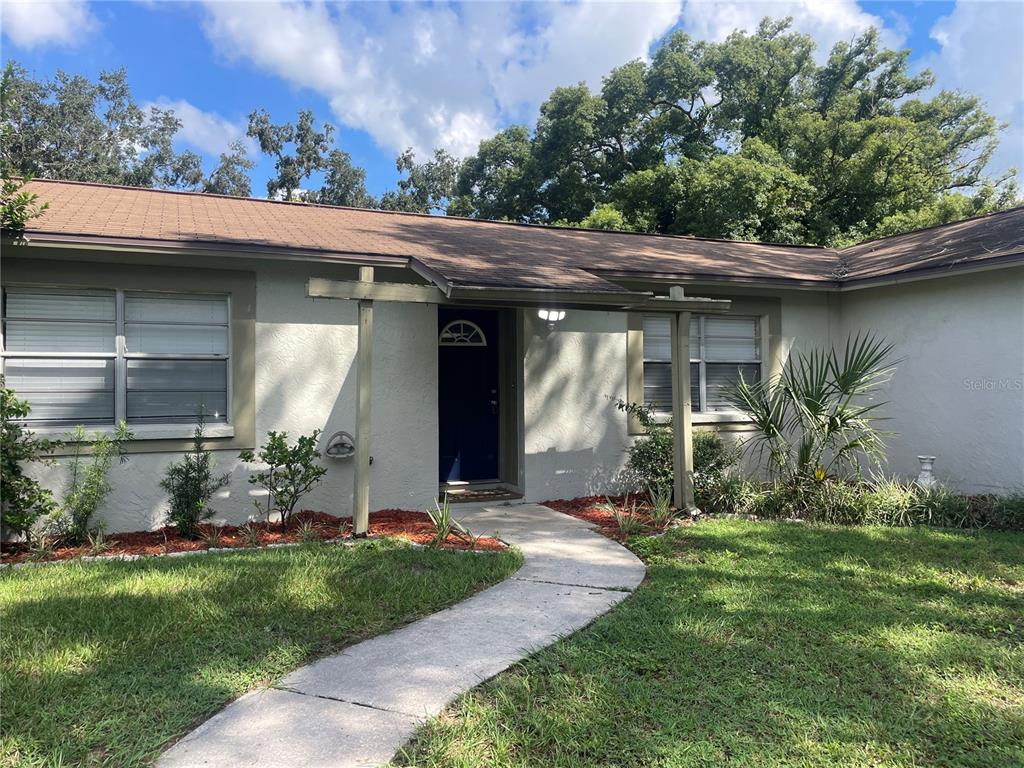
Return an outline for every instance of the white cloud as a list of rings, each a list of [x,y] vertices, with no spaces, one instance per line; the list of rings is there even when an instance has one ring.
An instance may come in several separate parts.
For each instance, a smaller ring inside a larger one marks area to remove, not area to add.
[[[348,126],[367,130],[383,148],[397,152],[411,145],[421,154],[440,146],[461,156],[475,151],[478,142],[511,120],[532,120],[539,105],[553,87],[585,80],[594,88],[612,67],[649,53],[650,46],[677,22],[681,9],[680,2],[640,4],[619,3],[523,4],[471,3],[459,6],[402,4],[358,4],[329,7],[322,3],[207,3],[207,36],[227,58],[244,59],[299,86],[309,88],[326,97],[336,118]]]
[[[793,17],[793,28],[812,37],[817,43],[816,57],[820,61],[825,59],[834,44],[841,41],[850,41],[873,26],[879,29],[882,44],[891,47],[899,47],[904,43],[906,28],[895,29],[887,25],[881,17],[865,12],[855,0],[760,0],[756,2],[720,2],[713,0],[688,0],[683,13],[683,26],[694,38],[721,41],[736,29],[753,32],[765,16],[776,18]]]
[[[991,170],[1001,174],[1011,167],[1017,167],[1019,180],[1024,184],[1024,4],[1017,2],[967,2],[960,0],[950,14],[938,20],[929,34],[940,44],[940,50],[922,59],[920,63],[935,72],[938,88],[963,91],[980,97],[990,112],[1010,127],[1000,135],[1000,146],[992,160]]]
[[[147,111],[151,106],[172,110],[182,124],[181,128],[176,138],[207,154],[215,157],[226,151],[231,143],[237,140],[243,141],[251,154],[255,151],[256,146],[254,141],[246,137],[246,126],[240,122],[234,122],[215,113],[204,111],[185,100],[173,100],[162,98],[152,102],[147,102],[141,106]]]
[[[36,0],[4,0],[0,5],[0,24],[4,35],[17,46],[23,48],[50,45],[74,45],[82,41],[96,26],[96,22],[84,0],[61,0],[54,2],[40,2]]]

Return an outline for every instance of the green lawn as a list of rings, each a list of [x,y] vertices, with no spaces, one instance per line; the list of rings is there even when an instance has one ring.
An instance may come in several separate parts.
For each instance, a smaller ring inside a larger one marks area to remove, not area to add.
[[[359,639],[394,628],[419,615],[435,611],[511,574],[521,562],[518,553],[471,555],[412,548],[395,542],[368,542],[351,548],[325,545],[177,559],[150,559],[127,563],[67,563],[0,573],[0,681],[2,685],[2,730],[0,764],[24,766],[90,765],[131,766],[143,764],[168,743],[248,689],[276,678],[304,662]]]
[[[649,568],[649,579],[632,598],[588,629],[548,649],[467,695],[449,712],[425,728],[402,762],[426,766],[967,766],[994,768],[1024,767],[1024,535],[911,529],[843,528],[717,520],[676,530],[664,537],[633,542]]]

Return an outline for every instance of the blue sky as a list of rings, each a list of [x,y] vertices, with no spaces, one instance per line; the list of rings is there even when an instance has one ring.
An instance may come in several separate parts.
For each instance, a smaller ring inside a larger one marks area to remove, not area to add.
[[[367,172],[370,191],[377,194],[395,184],[394,156],[407,145],[423,152],[440,145],[461,156],[471,152],[480,139],[513,122],[532,123],[538,106],[553,87],[585,80],[596,88],[607,70],[632,58],[647,56],[666,33],[679,27],[700,38],[720,39],[736,28],[751,29],[762,16],[795,16],[795,27],[817,39],[822,56],[836,40],[848,40],[872,24],[880,28],[887,45],[910,48],[914,68],[929,66],[938,76],[938,87],[958,88],[981,96],[995,115],[1009,124],[992,169],[1024,168],[1024,3],[975,1],[873,2],[850,0],[779,0],[759,2],[557,3],[399,3],[91,2],[71,0],[56,3],[3,1],[2,58],[15,58],[39,77],[50,77],[58,68],[95,77],[100,71],[125,66],[138,101],[174,107],[184,124],[180,144],[201,152],[211,168],[217,153],[243,134],[247,113],[265,106],[276,121],[293,120],[299,109],[308,108],[337,127],[337,140]],[[271,165],[255,153],[254,193],[261,194]]]

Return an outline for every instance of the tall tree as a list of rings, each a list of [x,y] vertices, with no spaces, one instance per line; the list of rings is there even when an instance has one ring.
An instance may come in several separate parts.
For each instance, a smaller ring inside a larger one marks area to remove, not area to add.
[[[533,132],[516,126],[480,143],[479,153],[463,162],[451,210],[470,215],[538,222],[581,222],[604,205],[616,205],[626,226],[644,230],[826,244],[915,220],[914,211],[950,211],[963,206],[936,203],[954,193],[969,199],[990,188],[977,207],[1005,205],[1017,198],[1011,175],[992,179],[985,173],[1001,128],[975,97],[947,91],[929,95],[934,80],[930,72],[910,73],[909,52],[883,49],[874,30],[834,47],[824,64],[815,64],[813,39],[791,30],[791,20],[764,20],[753,33],[736,32],[720,43],[695,41],[681,31],[669,34],[648,64],[637,60],[611,71],[596,94],[583,84],[555,89],[542,107]]]
[[[171,142],[181,124],[172,111],[153,107],[145,112],[133,99],[124,69],[101,73],[96,82],[59,71],[51,82],[32,79],[21,65],[10,62],[8,86],[13,105],[5,112],[4,121],[8,129],[7,151],[13,172],[31,176],[153,187],[196,187],[202,180],[200,158],[192,152],[175,153]]]
[[[251,197],[251,182],[248,174],[254,167],[253,161],[248,158],[247,150],[244,142],[237,140],[230,145],[227,152],[220,154],[219,164],[210,175],[202,184],[202,191],[208,193],[244,197]]]
[[[366,174],[364,169],[354,165],[349,154],[339,149],[334,149],[327,155],[324,182],[320,189],[307,195],[305,199],[310,202],[331,205],[370,208],[376,207],[377,203],[374,197],[367,192],[365,184]]]
[[[400,211],[426,213],[447,210],[449,203],[455,195],[460,166],[459,161],[442,149],[435,150],[431,159],[421,163],[416,163],[414,151],[410,148],[400,154],[396,161],[396,170],[405,175],[397,181],[397,190],[389,190],[382,195],[379,205],[380,209]]]
[[[302,193],[301,185],[315,173],[324,170],[333,141],[333,126],[325,122],[318,131],[313,113],[307,110],[301,110],[296,123],[272,123],[267,110],[259,109],[249,114],[247,135],[257,140],[262,152],[274,158],[276,175],[267,181],[267,193],[269,198],[279,198],[289,201],[298,199]]]

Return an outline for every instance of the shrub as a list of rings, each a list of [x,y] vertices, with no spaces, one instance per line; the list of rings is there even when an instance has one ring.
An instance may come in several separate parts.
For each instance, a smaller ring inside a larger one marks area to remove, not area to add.
[[[654,418],[652,409],[644,405],[619,400],[616,407],[638,420],[645,430],[645,434],[636,438],[629,450],[627,465],[631,478],[638,488],[672,488],[674,479],[673,435],[671,423],[658,422]],[[717,433],[701,430],[693,433],[694,496],[697,506],[703,508],[714,495],[730,468],[736,465],[740,456],[740,449],[728,446]]]
[[[1005,495],[992,497],[988,500],[987,518],[990,526],[996,529],[1005,530],[1024,530],[1024,490]]]
[[[200,532],[200,538],[205,546],[209,549],[216,549],[221,547],[223,542],[223,528],[213,525]]]
[[[865,496],[861,485],[830,479],[826,479],[811,485],[798,494],[798,505],[795,516],[804,519],[838,525],[854,525],[863,524],[865,517]]]
[[[21,422],[29,415],[31,409],[27,401],[19,399],[14,391],[5,386],[4,378],[0,374],[0,519],[4,527],[23,536],[30,544],[34,527],[40,519],[53,513],[56,509],[56,503],[51,492],[43,488],[38,481],[24,475],[22,463],[35,461],[52,462],[47,456],[60,443],[36,438]]]
[[[214,455],[204,446],[204,433],[205,421],[201,413],[194,434],[192,450],[184,455],[181,461],[169,464],[160,486],[170,494],[167,522],[175,526],[179,534],[190,539],[196,539],[199,535],[199,524],[211,518],[214,512],[209,503],[212,496],[229,482],[229,474],[214,476]]]
[[[286,529],[289,521],[300,499],[321,481],[327,470],[318,464],[321,455],[316,446],[321,430],[315,430],[310,436],[300,436],[294,445],[289,445],[286,432],[268,432],[266,444],[256,452],[249,450],[241,452],[240,459],[249,462],[259,461],[268,467],[250,475],[249,482],[267,491],[267,501],[265,505],[255,501],[257,509],[269,519],[274,512],[278,513],[282,530]]]
[[[706,506],[718,491],[732,468],[736,466],[742,452],[735,445],[727,445],[720,435],[712,431],[700,430],[693,433],[694,494],[696,505],[702,509]]]
[[[134,437],[124,422],[119,422],[112,435],[102,434],[90,435],[82,425],[74,427],[68,435],[68,442],[74,446],[70,461],[70,476],[59,509],[50,519],[50,525],[54,535],[64,543],[70,545],[82,544],[94,529],[90,527],[93,516],[111,490],[108,476],[116,457],[122,464],[127,460],[123,445]]]

